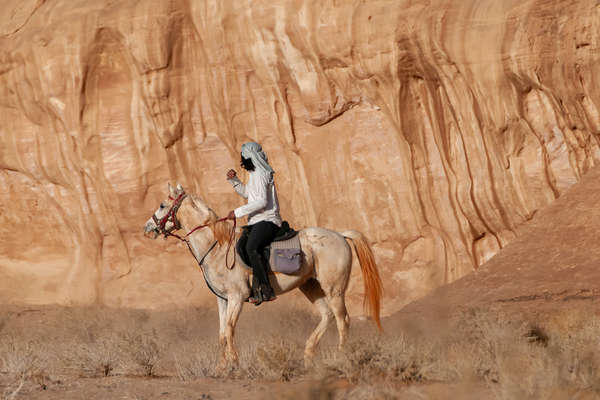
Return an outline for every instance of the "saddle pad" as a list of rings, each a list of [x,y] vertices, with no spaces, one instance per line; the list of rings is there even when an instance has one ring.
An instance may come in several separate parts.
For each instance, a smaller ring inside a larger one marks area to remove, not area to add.
[[[287,274],[293,274],[299,271],[302,263],[302,253],[299,235],[296,235],[288,240],[273,242],[271,245],[270,263],[272,271]]]

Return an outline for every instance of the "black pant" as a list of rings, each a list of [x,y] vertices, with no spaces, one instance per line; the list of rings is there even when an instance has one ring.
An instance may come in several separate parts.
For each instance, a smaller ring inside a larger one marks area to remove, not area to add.
[[[262,255],[265,247],[269,245],[275,237],[279,229],[277,225],[269,221],[262,221],[245,228],[250,232],[240,237],[240,247],[245,249],[247,254],[255,277],[261,285],[265,285],[271,288],[268,278],[267,267],[266,263]]]

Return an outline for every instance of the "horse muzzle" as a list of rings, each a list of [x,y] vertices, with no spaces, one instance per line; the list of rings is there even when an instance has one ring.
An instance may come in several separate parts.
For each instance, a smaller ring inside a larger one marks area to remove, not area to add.
[[[158,226],[151,220],[145,224],[144,231],[144,235],[146,238],[155,239],[159,236]]]

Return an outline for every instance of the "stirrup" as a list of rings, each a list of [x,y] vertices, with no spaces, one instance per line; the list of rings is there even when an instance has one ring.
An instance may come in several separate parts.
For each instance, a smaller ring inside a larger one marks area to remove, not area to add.
[[[261,293],[262,301],[273,301],[277,299],[277,297],[274,292],[274,291],[271,286],[263,285],[265,286],[261,286]]]
[[[271,296],[267,298],[263,298],[264,303],[265,302],[268,302],[273,301],[277,299],[277,296],[274,294],[271,295]]]
[[[250,298],[249,296],[248,302],[257,306],[261,304],[263,300],[261,297],[255,296],[251,296]]]
[[[256,306],[260,305],[263,301],[264,299],[260,286],[257,289],[253,290],[253,294],[248,298],[249,303],[253,304]]]

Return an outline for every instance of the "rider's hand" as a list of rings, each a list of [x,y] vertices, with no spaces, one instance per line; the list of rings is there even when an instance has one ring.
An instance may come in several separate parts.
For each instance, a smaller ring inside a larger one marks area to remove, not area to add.
[[[227,179],[232,179],[236,177],[237,175],[236,171],[232,169],[230,169],[227,173]]]
[[[228,215],[227,214],[227,219],[235,220],[236,218],[234,210],[230,211]]]

